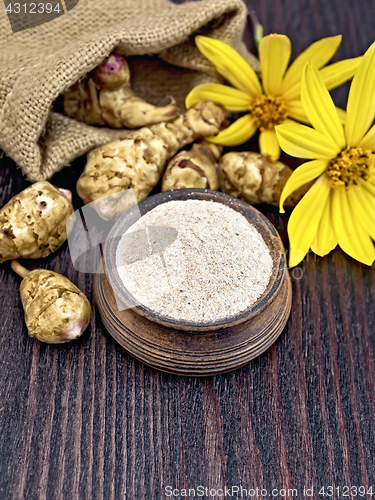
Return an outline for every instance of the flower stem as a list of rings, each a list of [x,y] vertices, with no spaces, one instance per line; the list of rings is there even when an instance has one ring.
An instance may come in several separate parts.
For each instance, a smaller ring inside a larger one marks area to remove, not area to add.
[[[263,38],[263,27],[260,23],[255,11],[249,9],[248,13],[250,17],[253,28],[254,38],[255,43],[257,48],[261,39]]]

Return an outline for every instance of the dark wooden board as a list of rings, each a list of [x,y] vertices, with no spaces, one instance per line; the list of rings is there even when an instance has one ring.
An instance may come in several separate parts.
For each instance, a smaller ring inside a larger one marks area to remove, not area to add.
[[[147,367],[127,354],[106,331],[95,307],[90,329],[74,344],[59,347],[44,345],[27,337],[18,291],[20,279],[12,273],[9,264],[0,265],[1,342],[0,359],[0,499],[44,499],[166,499],[165,488],[242,486],[246,488],[296,488],[300,499],[304,487],[317,488],[330,486],[375,485],[375,270],[355,262],[336,249],[331,255],[323,259],[311,255],[291,275],[293,302],[291,317],[282,335],[265,353],[234,372],[200,379],[165,374]],[[288,34],[293,43],[293,57],[318,38],[342,33],[344,40],[336,58],[359,56],[373,42],[375,31],[373,0],[254,0],[250,6],[257,11],[266,33],[277,32]],[[68,250],[65,245],[60,252],[40,262],[26,262],[31,267],[41,266],[66,274],[93,300],[93,276],[80,274],[72,268]],[[3,156],[0,165],[0,203],[4,203],[27,184],[12,161]],[[54,182],[61,187],[73,187],[84,164],[79,160],[55,176]],[[279,231],[286,245],[286,216],[279,216],[277,211],[263,206],[263,211]],[[334,92],[338,104],[344,106],[346,86]]]

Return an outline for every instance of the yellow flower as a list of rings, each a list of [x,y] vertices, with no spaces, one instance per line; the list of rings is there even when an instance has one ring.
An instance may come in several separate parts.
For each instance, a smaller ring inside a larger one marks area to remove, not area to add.
[[[305,63],[310,60],[319,68],[322,78],[329,90],[340,85],[352,77],[361,59],[357,58],[338,62],[323,68],[335,54],[341,42],[341,35],[325,38],[314,43],[298,56],[287,70],[291,54],[291,42],[286,35],[272,34],[261,39],[258,47],[261,70],[262,85],[251,66],[231,47],[223,41],[198,35],[195,39],[198,48],[214,65],[216,69],[234,88],[225,85],[210,83],[198,85],[186,97],[186,106],[190,107],[198,101],[208,99],[222,105],[230,112],[248,112],[216,136],[209,138],[211,142],[229,146],[239,145],[251,138],[258,128],[260,129],[259,147],[261,152],[270,155],[275,161],[281,154],[274,127],[279,124],[292,122],[289,118],[309,123],[300,101],[301,77]],[[345,120],[345,113],[340,109],[340,119]]]
[[[300,263],[310,247],[317,255],[324,256],[338,245],[349,255],[364,264],[371,265],[375,259],[375,251],[373,241],[375,237],[375,128],[373,124],[375,116],[375,42],[367,51],[354,76],[349,93],[347,105],[347,116],[345,128],[341,123],[333,102],[318,71],[311,63],[307,63],[303,71],[301,96],[303,106],[307,116],[314,128],[298,124],[277,125],[276,132],[282,149],[290,155],[313,160],[300,165],[293,173],[284,187],[280,201],[280,210],[283,211],[283,203],[290,194],[304,184],[316,179],[315,182],[293,211],[288,224],[288,231],[290,242],[290,266]]]

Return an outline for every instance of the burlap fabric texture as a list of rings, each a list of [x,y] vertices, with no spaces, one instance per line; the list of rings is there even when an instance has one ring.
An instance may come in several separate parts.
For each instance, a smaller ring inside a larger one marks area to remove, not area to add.
[[[178,5],[165,0],[80,0],[78,5],[61,17],[36,27],[13,33],[4,8],[0,8],[0,146],[21,168],[31,182],[47,179],[75,158],[102,144],[125,136],[129,131],[87,126],[52,110],[59,95],[93,69],[114,49],[128,58],[132,72],[132,87],[136,93],[153,104],[164,105],[168,103],[166,96],[173,96],[179,105],[183,106],[184,97],[196,83],[215,77],[214,69],[197,50],[194,43],[194,36],[199,33],[221,39],[232,45],[255,66],[256,62],[246,50],[241,41],[246,18],[246,8],[242,0],[206,0],[190,2]]]

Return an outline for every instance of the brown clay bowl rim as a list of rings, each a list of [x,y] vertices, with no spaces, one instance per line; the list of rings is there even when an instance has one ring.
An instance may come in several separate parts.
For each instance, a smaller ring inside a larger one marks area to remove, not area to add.
[[[117,270],[116,261],[117,246],[121,237],[138,219],[139,212],[135,208],[131,209],[115,223],[110,232],[104,246],[104,253],[105,271],[115,294],[129,307],[135,312],[145,317],[151,321],[174,329],[196,332],[212,331],[237,325],[249,320],[263,311],[277,296],[285,278],[286,270],[286,264],[285,251],[280,237],[275,228],[265,216],[252,206],[247,203],[220,192],[213,191],[206,189],[196,189],[192,188],[163,192],[150,197],[139,203],[138,207],[142,216],[157,206],[170,201],[183,201],[191,199],[212,201],[222,203],[239,212],[246,217],[249,221],[261,234],[270,251],[273,262],[273,267],[270,281],[265,291],[252,306],[238,314],[213,322],[191,322],[184,320],[177,320],[167,316],[163,316],[143,305],[125,288]]]

